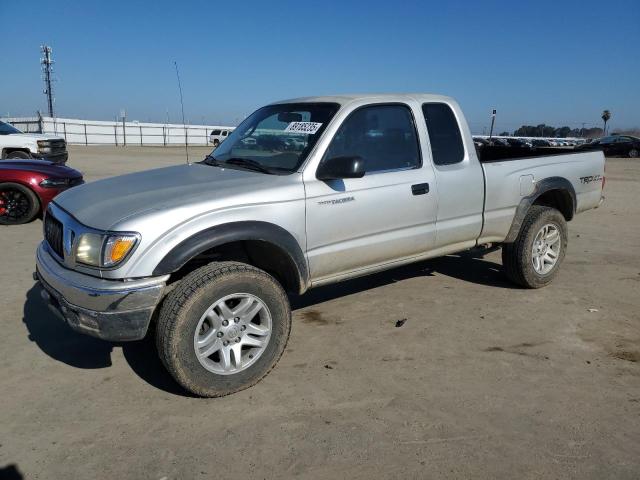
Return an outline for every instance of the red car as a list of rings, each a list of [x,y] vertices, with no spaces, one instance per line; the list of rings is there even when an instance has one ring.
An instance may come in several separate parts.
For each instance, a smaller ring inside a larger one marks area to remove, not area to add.
[[[59,193],[74,186],[84,183],[82,174],[74,169],[43,160],[5,160],[0,162],[0,224],[6,225],[27,223],[43,212],[51,200]]]

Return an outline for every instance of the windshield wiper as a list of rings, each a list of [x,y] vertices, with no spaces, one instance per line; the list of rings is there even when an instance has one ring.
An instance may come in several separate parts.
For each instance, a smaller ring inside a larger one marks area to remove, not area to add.
[[[216,166],[220,166],[220,162],[213,157],[213,156],[209,154],[208,153],[202,161],[202,163],[204,163],[208,165]]]
[[[225,161],[215,161],[219,164],[223,164],[236,165],[262,172],[262,173],[273,174],[271,170],[260,163],[254,160],[243,158],[232,158]]]
[[[223,161],[215,158],[209,154],[203,159],[202,163],[218,167],[223,167],[226,165],[238,166],[268,174],[275,174],[272,170],[258,162],[254,160],[242,158],[233,158]]]

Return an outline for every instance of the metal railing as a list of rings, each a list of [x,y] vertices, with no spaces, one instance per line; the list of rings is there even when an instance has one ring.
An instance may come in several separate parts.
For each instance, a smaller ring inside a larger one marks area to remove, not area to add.
[[[26,133],[44,133],[62,137],[70,144],[127,146],[125,145],[152,146],[176,146],[185,145],[185,139],[188,145],[210,145],[210,134],[212,130],[233,130],[234,127],[222,126],[192,125],[186,125],[186,136],[185,126],[174,124],[159,124],[128,122],[97,122],[69,119],[54,119],[49,117],[33,118],[10,118],[6,120],[17,128]]]

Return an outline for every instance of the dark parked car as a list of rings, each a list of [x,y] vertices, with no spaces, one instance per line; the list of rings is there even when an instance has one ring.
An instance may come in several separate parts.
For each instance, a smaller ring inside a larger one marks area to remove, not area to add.
[[[532,141],[532,145],[535,147],[551,147],[551,143],[549,141],[542,139],[533,139]]]
[[[0,162],[0,225],[20,224],[29,222],[45,210],[49,202],[59,193],[69,188],[83,183],[83,178],[81,173],[74,169],[42,160],[7,160]]]
[[[480,137],[473,137],[473,141],[475,145],[477,148],[481,148],[490,144],[488,140],[484,138]]]
[[[623,135],[615,135],[597,139],[589,143],[577,146],[575,150],[602,150],[606,156],[621,156],[633,158],[638,158],[640,155],[640,138]]]
[[[506,141],[509,146],[517,148],[527,148],[528,146],[523,140],[516,138],[507,138]]]
[[[491,138],[491,144],[494,146],[509,146],[508,142],[505,139],[501,138],[497,138],[493,137],[495,138]]]

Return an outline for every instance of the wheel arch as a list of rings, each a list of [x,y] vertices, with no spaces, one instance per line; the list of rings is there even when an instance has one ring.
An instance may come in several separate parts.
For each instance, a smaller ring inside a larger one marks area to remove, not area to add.
[[[302,293],[309,287],[309,275],[306,260],[302,250],[293,235],[283,228],[271,223],[259,221],[240,221],[211,227],[201,231],[183,241],[170,250],[154,269],[153,276],[170,274],[176,278],[180,278],[204,263],[209,263],[216,260],[235,260],[244,262],[266,271],[279,280],[287,291]]]
[[[7,159],[7,155],[14,152],[18,151],[23,152],[31,156],[32,154],[31,150],[27,147],[6,147],[2,149],[2,159]]]
[[[521,229],[523,221],[532,205],[539,205],[551,207],[560,211],[568,222],[573,219],[577,205],[577,199],[574,187],[569,180],[563,177],[550,177],[537,182],[533,193],[523,198],[517,208],[511,226],[504,243],[511,243],[515,241]]]

